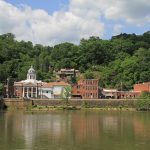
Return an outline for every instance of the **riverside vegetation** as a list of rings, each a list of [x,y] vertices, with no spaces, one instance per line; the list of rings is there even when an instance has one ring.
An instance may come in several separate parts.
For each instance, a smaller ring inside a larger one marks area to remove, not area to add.
[[[100,80],[99,84],[101,87],[110,88],[115,88],[124,90],[128,90],[132,89],[133,84],[140,82],[146,82],[150,80],[150,41],[150,30],[142,35],[128,34],[121,34],[113,37],[109,40],[103,40],[98,37],[91,37],[88,39],[81,39],[79,46],[71,43],[64,43],[53,46],[44,46],[39,44],[33,45],[32,42],[18,41],[15,40],[15,36],[11,33],[0,35],[0,88],[2,88],[8,77],[14,81],[21,80],[26,78],[26,72],[31,64],[33,65],[37,72],[37,79],[45,81],[55,81],[55,71],[56,71],[62,68],[72,68],[79,69],[82,74],[86,78],[96,78]],[[76,81],[72,79],[72,83]]]
[[[146,92],[142,93],[142,94],[138,99],[136,105],[137,110],[146,111],[150,111],[150,93]]]

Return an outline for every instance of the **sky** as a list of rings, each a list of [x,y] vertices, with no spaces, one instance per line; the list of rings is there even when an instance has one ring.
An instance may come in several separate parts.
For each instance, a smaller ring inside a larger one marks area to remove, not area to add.
[[[145,32],[150,30],[150,0],[0,0],[0,34],[11,33],[15,35],[16,39],[20,41],[23,40],[27,41],[31,41],[35,44],[39,44],[48,45],[52,46],[64,42],[70,42],[78,44],[82,38],[88,38],[91,36],[98,36],[102,39],[109,39],[113,36],[122,33],[129,33],[142,34]]]

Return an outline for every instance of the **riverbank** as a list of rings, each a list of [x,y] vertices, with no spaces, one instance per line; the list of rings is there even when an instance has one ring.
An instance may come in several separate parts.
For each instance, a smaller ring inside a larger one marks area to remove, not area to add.
[[[70,110],[90,109],[109,110],[135,110],[136,108],[136,103],[135,105],[136,100],[134,99],[95,99],[97,100],[91,99],[86,100],[82,99],[73,99],[69,100],[67,106],[64,101],[59,99],[59,100],[40,99],[32,99],[28,100],[18,99],[4,99],[4,103],[8,110],[9,109],[21,109],[37,111],[46,111],[59,109]]]
[[[118,108],[116,107],[117,108],[108,107],[102,108],[94,107],[92,108],[88,107],[88,108],[81,106],[74,107],[72,106],[34,106],[31,108],[26,110],[29,111],[36,111],[34,112],[39,111],[47,111],[45,112],[49,111],[62,110],[93,110],[108,111],[136,111],[136,108],[119,107]]]

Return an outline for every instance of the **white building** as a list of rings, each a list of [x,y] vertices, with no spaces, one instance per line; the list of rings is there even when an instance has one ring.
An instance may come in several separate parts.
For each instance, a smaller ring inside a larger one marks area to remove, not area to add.
[[[14,92],[15,96],[19,97],[28,98],[36,98],[40,97],[41,93],[39,92],[41,87],[43,86],[41,85],[45,84],[44,82],[37,80],[36,79],[36,72],[33,68],[32,65],[28,71],[27,75],[27,79],[25,80],[20,81],[18,82],[14,82]]]
[[[40,90],[41,96],[41,98],[58,99],[57,98],[59,99],[60,97],[61,99],[62,93],[65,87],[70,86],[68,83],[62,81],[60,82],[50,82],[43,85]]]
[[[33,68],[32,65],[31,67],[28,71],[27,76],[27,78],[28,79],[17,82],[14,82],[14,94],[16,97],[25,98],[42,98],[44,99],[49,98],[47,99],[61,98],[62,93],[63,89],[67,86],[69,86],[69,84],[62,81],[63,82],[50,82],[48,83],[37,80],[36,79],[36,72]]]

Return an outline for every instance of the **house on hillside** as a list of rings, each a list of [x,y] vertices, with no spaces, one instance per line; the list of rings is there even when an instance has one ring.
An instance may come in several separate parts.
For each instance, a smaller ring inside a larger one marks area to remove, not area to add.
[[[58,81],[73,82],[70,80],[72,80],[79,76],[80,73],[79,70],[71,69],[61,69],[57,72],[56,73],[56,77]]]

